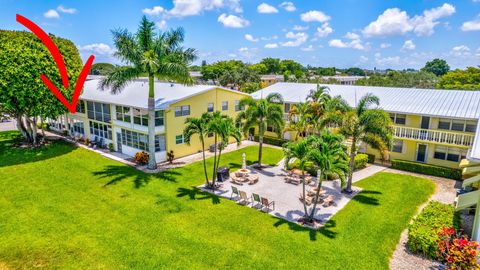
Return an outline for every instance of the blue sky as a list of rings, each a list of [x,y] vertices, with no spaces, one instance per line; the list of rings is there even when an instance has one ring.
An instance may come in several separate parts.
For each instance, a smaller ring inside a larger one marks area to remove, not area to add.
[[[15,14],[19,13],[38,24],[46,31],[72,40],[78,47],[84,60],[91,54],[96,55],[96,62],[103,61],[118,63],[112,55],[114,51],[110,29],[127,28],[132,32],[136,30],[141,16],[145,14],[155,22],[159,31],[174,27],[183,27],[186,32],[185,46],[198,49],[199,61],[213,62],[219,60],[238,59],[248,62],[256,62],[265,57],[274,57],[296,60],[306,65],[346,67],[355,66],[366,68],[420,68],[427,61],[437,57],[446,59],[453,69],[480,65],[480,0],[452,0],[448,1],[424,0],[400,0],[394,1],[372,0],[318,0],[314,1],[284,0],[192,0],[136,1],[130,0],[102,1],[34,1],[0,0],[0,29],[20,30],[25,29],[15,21]]]

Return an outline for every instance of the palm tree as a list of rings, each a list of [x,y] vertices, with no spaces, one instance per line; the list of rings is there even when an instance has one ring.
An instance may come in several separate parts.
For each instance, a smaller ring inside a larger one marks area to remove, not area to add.
[[[281,136],[285,122],[283,116],[283,111],[280,104],[283,104],[283,99],[281,95],[277,93],[271,93],[265,99],[255,100],[250,97],[242,99],[239,103],[240,107],[248,106],[246,110],[238,114],[237,121],[243,129],[244,134],[247,134],[250,128],[254,127],[258,128],[259,143],[258,162],[257,166],[261,168],[262,160],[262,152],[264,135],[267,128],[267,126],[272,126],[279,138]]]
[[[196,59],[196,51],[191,48],[185,49],[181,46],[184,40],[184,32],[182,28],[179,28],[158,34],[154,32],[155,24],[143,16],[138,30],[134,35],[125,29],[118,29],[112,31],[116,51],[115,56],[128,65],[115,67],[100,83],[99,88],[103,90],[110,86],[112,94],[121,92],[128,83],[146,74],[149,81],[148,110],[148,120],[149,156],[148,169],[156,169],[155,150],[155,112],[154,79],[156,77],[162,80],[171,80],[187,84],[194,82],[189,75],[189,66],[192,61]]]
[[[236,126],[234,120],[230,117],[225,115],[221,115],[220,112],[214,112],[211,119],[209,127],[209,132],[213,132],[214,136],[215,150],[214,154],[214,158],[213,173],[211,187],[213,190],[215,189],[216,173],[218,169],[220,162],[222,151],[224,147],[228,144],[230,138],[234,138],[239,146],[241,141],[242,135],[240,131]],[[218,158],[217,155],[217,147],[218,149]]]
[[[311,150],[310,140],[304,139],[297,142],[292,141],[285,144],[283,148],[284,153],[285,169],[287,169],[290,163],[297,161],[298,167],[301,171],[302,189],[303,197],[304,199],[306,195],[305,188],[305,171],[310,161],[309,158],[309,153]],[[303,201],[305,215],[307,215],[307,206],[305,198]]]
[[[307,216],[306,221],[310,222],[314,222],[314,217],[316,213],[316,209],[319,198],[319,193],[321,189],[322,183],[328,176],[335,176],[339,178],[343,187],[345,180],[345,176],[349,173],[348,158],[346,147],[343,143],[345,138],[341,135],[336,135],[325,129],[319,136],[312,136],[308,143],[312,146],[308,154],[307,159],[313,163],[314,167],[318,169],[317,173],[318,180],[313,206],[311,212]]]
[[[356,108],[352,108],[346,113],[344,115],[340,131],[343,134],[351,140],[349,170],[347,186],[345,190],[346,193],[351,193],[352,178],[354,167],[354,160],[358,150],[359,143],[363,142],[372,147],[378,149],[390,149],[392,143],[393,133],[393,125],[389,115],[384,110],[377,108],[373,109],[369,108],[373,105],[380,106],[379,98],[371,94],[367,94],[361,98]]]
[[[198,135],[202,148],[202,153],[203,163],[205,178],[207,186],[210,186],[207,170],[205,152],[205,137],[208,135],[210,122],[212,118],[212,114],[208,113],[203,113],[200,118],[187,118],[185,121],[185,127],[183,133],[183,135],[187,144],[190,145],[191,139],[193,135]]]
[[[313,126],[313,117],[311,113],[310,104],[305,102],[301,102],[292,106],[288,114],[289,123],[288,124],[287,130],[291,130],[295,131],[295,136],[294,140],[297,141],[299,137],[304,137],[308,136],[308,132]]]

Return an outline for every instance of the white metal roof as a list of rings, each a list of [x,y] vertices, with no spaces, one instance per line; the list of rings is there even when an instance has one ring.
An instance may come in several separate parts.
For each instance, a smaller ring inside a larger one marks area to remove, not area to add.
[[[329,87],[331,96],[339,95],[344,99],[352,106],[356,106],[356,102],[367,93],[371,93],[380,98],[380,107],[387,111],[400,113],[442,117],[456,118],[477,120],[480,116],[480,91],[446,90],[385,87],[381,87],[346,85],[329,85],[321,84],[319,85]],[[311,89],[316,89],[317,84],[295,83],[277,83],[251,94],[253,98],[259,99],[262,95],[264,97],[271,93],[277,93],[281,94],[285,102],[292,103],[304,102]]]
[[[95,79],[85,81],[83,91],[79,99],[101,102],[147,109],[148,107],[148,80],[137,80],[130,83],[118,94],[112,94],[109,89],[102,91],[98,88],[99,79]],[[155,90],[155,103],[156,109],[166,109],[171,104],[184,99],[213,89],[218,88],[246,95],[245,93],[213,85],[198,85],[188,86],[180,84],[176,84],[163,82],[155,82],[154,88]]]

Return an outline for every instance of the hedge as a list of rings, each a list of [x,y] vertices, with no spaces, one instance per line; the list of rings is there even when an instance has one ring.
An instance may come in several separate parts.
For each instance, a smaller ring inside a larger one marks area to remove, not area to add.
[[[391,160],[392,168],[407,171],[419,173],[429,175],[448,178],[456,180],[462,180],[462,173],[460,169],[438,166],[402,160]]]
[[[362,169],[366,167],[369,159],[369,155],[360,153],[356,155],[355,158],[354,170]]]
[[[437,243],[439,239],[438,234],[443,227],[453,227],[458,230],[460,223],[460,218],[459,214],[452,205],[449,205],[434,201],[431,201],[415,219],[408,229],[408,240],[407,244],[410,251],[419,254],[426,256],[432,259],[437,259],[436,253],[438,249]]]
[[[281,138],[280,138],[264,136],[263,138],[263,142],[266,144],[274,145],[276,146],[280,146],[280,147],[287,142],[289,141]],[[259,140],[259,139],[258,135],[256,135],[255,134],[254,139],[257,143]]]

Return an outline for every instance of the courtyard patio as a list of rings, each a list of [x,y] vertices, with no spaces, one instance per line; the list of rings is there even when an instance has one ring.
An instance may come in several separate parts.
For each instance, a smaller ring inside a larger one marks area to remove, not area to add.
[[[253,179],[258,177],[258,181],[251,185],[249,181],[240,184],[231,182],[235,172],[230,172],[230,178],[222,183],[220,187],[215,190],[215,194],[225,198],[234,200],[241,204],[292,222],[297,222],[304,214],[303,204],[300,198],[302,194],[302,184],[287,183],[286,179],[290,172],[284,169],[283,160],[275,166],[271,166],[260,170],[256,169],[251,166],[246,167],[249,176]],[[341,192],[341,185],[339,180],[323,181],[322,186],[322,197],[324,200],[328,198],[332,199],[331,203],[318,202],[315,218],[323,224],[325,223],[340,210],[347,205],[352,198],[362,190],[358,187],[353,186],[353,194],[346,194]],[[385,167],[374,165],[370,165],[364,169],[354,172],[353,178],[353,182],[361,180],[385,169]],[[253,201],[253,194],[257,194],[262,198],[266,198],[269,203],[274,202],[270,207],[264,207],[261,203]],[[317,177],[311,177],[311,181],[306,187],[306,191],[312,191],[317,184]],[[239,191],[245,192],[248,199],[247,203],[238,195],[232,192],[235,188]],[[203,190],[211,193],[211,189],[205,189],[202,184],[199,188]],[[308,207],[310,210],[313,204]]]

